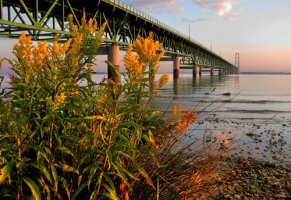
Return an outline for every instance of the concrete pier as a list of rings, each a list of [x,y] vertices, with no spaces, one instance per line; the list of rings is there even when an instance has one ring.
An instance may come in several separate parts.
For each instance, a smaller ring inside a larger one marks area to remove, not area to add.
[[[119,45],[115,44],[111,44],[113,45],[109,48],[108,57],[108,61],[110,61],[118,72],[120,71],[120,50]],[[108,66],[108,78],[111,79],[115,81],[119,81],[119,78],[113,71],[112,72]]]
[[[193,69],[193,77],[194,79],[198,78],[200,74],[199,71],[199,67],[198,66],[194,64]]]
[[[211,68],[210,72],[210,76],[214,76],[214,68]]]
[[[180,93],[180,79],[178,78],[173,80],[174,95],[179,95]]]
[[[176,79],[179,79],[180,75],[180,57],[176,56],[173,57],[173,63],[174,61],[173,66],[173,75],[174,77],[172,78]]]

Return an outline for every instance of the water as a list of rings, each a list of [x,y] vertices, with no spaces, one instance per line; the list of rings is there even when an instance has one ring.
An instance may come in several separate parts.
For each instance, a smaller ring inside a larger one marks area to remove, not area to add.
[[[220,77],[216,76],[211,78],[210,76],[204,76],[194,81],[190,74],[183,74],[180,83],[175,83],[171,80],[167,87],[161,90],[159,94],[160,99],[166,98],[164,99],[172,98],[174,103],[180,103],[186,106],[198,107],[196,111],[215,111],[219,118],[246,119],[260,119],[283,120],[287,122],[291,121],[291,75],[239,75]],[[207,103],[209,107],[205,110],[204,110]],[[226,93],[230,93],[230,96],[222,94]],[[218,106],[219,110],[215,110]]]
[[[165,109],[169,103],[174,104],[181,104],[184,111],[189,107],[195,108],[197,115],[196,123],[192,128],[192,134],[199,139],[204,138],[210,142],[217,141],[224,146],[231,146],[230,151],[232,155],[250,157],[272,162],[291,163],[291,75],[236,75],[220,77],[203,76],[199,79],[193,80],[191,74],[183,74],[180,81],[175,81],[171,80],[169,84],[159,92],[156,107]]]
[[[173,81],[172,76],[168,84],[162,89],[158,93],[154,106],[165,111],[171,112],[173,104],[181,104],[184,111],[191,107],[197,112],[197,116],[196,123],[190,127],[191,136],[198,140],[202,138],[210,143],[217,142],[224,147],[227,146],[231,155],[249,157],[253,157],[265,161],[291,163],[291,75],[234,75],[221,77],[217,76],[212,77],[208,76],[203,76],[198,79],[192,79],[192,74],[182,74],[180,81]],[[93,78],[96,82],[100,82],[104,76],[94,74]],[[7,76],[2,86],[7,86]],[[158,74],[156,78],[161,77]],[[222,94],[228,93],[227,96]]]

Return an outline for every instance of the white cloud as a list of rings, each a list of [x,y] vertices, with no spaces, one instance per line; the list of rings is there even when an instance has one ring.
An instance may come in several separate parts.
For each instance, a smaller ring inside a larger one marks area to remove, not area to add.
[[[149,0],[138,0],[140,1],[132,0],[127,0],[126,2],[135,7],[138,8],[145,10],[148,10],[160,12],[170,12],[181,13],[185,11],[186,9],[182,6],[179,5],[179,3],[183,0],[169,0],[165,1]]]
[[[232,9],[233,5],[234,4],[238,2],[238,0],[194,0],[195,3],[200,6],[203,7],[212,9],[217,15],[222,16],[227,13]]]

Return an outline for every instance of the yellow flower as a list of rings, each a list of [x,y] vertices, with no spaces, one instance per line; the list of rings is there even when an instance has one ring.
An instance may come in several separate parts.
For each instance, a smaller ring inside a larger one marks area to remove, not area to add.
[[[70,37],[62,46],[58,41],[59,38],[57,34],[54,39],[53,45],[52,52],[53,57],[59,59],[63,57],[64,57],[64,56],[67,52],[69,48],[72,41],[72,40]]]
[[[173,115],[172,113],[173,118],[171,124],[170,122],[170,127],[172,130],[179,131],[183,132],[186,131],[189,126],[190,125],[195,122],[196,114],[190,107],[185,114],[182,114],[182,106],[180,105],[176,106],[175,104],[173,107]]]
[[[59,104],[63,104],[64,101],[66,97],[64,93],[60,93],[62,94],[56,95],[55,100],[56,103]]]
[[[183,116],[181,122],[184,126],[188,126],[192,124],[193,123],[194,123],[196,116],[196,114],[190,107],[185,114]]]
[[[137,53],[140,57],[141,61],[146,64],[151,63],[157,64],[157,63],[164,54],[164,52],[161,53],[157,55],[157,50],[163,45],[157,41],[154,41],[152,32],[150,32],[149,37],[145,38],[138,36],[136,40],[136,48]]]
[[[130,79],[135,77],[139,75],[142,71],[143,67],[139,61],[139,56],[135,53],[133,52],[133,48],[130,44],[126,53],[126,54],[123,59],[125,67],[128,73],[128,75]]]
[[[160,87],[165,85],[169,80],[169,75],[167,74],[163,74],[159,80],[159,85]]]

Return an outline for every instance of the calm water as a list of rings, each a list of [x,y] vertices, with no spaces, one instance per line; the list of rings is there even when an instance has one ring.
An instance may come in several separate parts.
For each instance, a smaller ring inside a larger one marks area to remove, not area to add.
[[[221,118],[255,119],[270,120],[274,121],[278,120],[287,122],[291,121],[291,75],[251,75],[227,76],[219,78],[218,75],[212,78],[209,76],[204,76],[194,81],[190,74],[183,74],[180,82],[173,83],[173,79],[159,94],[159,98],[167,101],[170,97],[174,103],[181,103],[185,107],[189,106],[194,107],[199,111],[207,112],[211,111]],[[230,93],[230,96],[222,95],[225,93]]]
[[[217,76],[211,77],[207,75],[193,81],[191,74],[182,74],[180,81],[173,81],[172,76],[170,82],[159,92],[154,105],[156,108],[171,112],[173,104],[181,104],[184,111],[189,107],[194,108],[197,113],[197,117],[196,124],[191,127],[191,135],[197,139],[206,138],[210,143],[220,138],[219,142],[226,145],[232,144],[231,153],[236,155],[255,158],[273,162],[283,162],[291,163],[291,75],[238,75],[219,77]],[[99,83],[105,75],[94,75],[94,80]],[[7,86],[7,77],[3,86]],[[227,92],[231,95],[222,95]]]
[[[164,89],[159,92],[156,107],[165,109],[169,103],[174,104],[182,104],[185,111],[189,107],[194,108],[198,114],[196,124],[193,128],[192,134],[198,138],[205,137],[210,141],[220,138],[219,142],[230,144],[234,146],[231,150],[233,154],[247,157],[251,157],[272,162],[283,162],[291,163],[291,75],[238,75],[219,77],[202,76],[200,79],[193,80],[190,74],[183,74],[181,80],[178,82],[171,81]],[[231,95],[222,95],[228,93]]]

